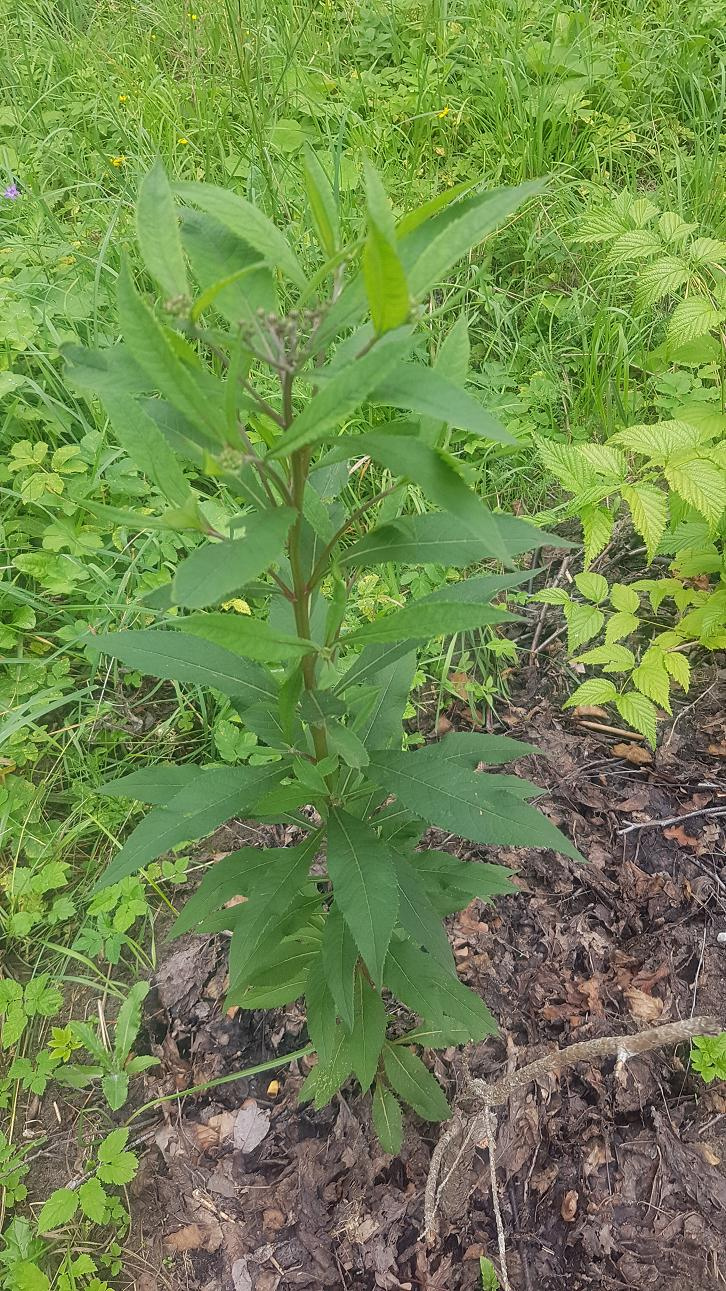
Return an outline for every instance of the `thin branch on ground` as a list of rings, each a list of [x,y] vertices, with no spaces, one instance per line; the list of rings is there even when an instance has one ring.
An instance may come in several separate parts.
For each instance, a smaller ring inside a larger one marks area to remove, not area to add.
[[[697,817],[726,815],[726,806],[722,807],[708,807],[671,817],[641,822],[630,823],[617,831],[619,836],[635,831],[646,829],[676,825],[686,820]]]
[[[582,1062],[592,1062],[615,1056],[621,1062],[659,1048],[676,1046],[698,1035],[718,1035],[723,1028],[721,1023],[712,1017],[702,1016],[645,1030],[634,1034],[606,1036],[572,1044],[560,1050],[555,1050],[493,1082],[471,1078],[466,1071],[464,1089],[449,1127],[445,1130],[432,1155],[425,1191],[424,1206],[424,1234],[427,1241],[433,1241],[436,1233],[436,1219],[442,1195],[455,1167],[460,1167],[467,1148],[472,1158],[475,1143],[486,1137],[489,1143],[490,1163],[494,1189],[496,1164],[495,1158],[496,1146],[490,1128],[491,1109],[504,1103],[515,1093],[533,1081],[543,1079]],[[441,1166],[447,1149],[462,1134],[463,1140],[455,1159],[444,1180],[440,1180]],[[494,1201],[496,1223],[498,1203],[497,1196]],[[474,1102],[474,1111],[467,1110]],[[468,1168],[465,1159],[462,1168]],[[468,1104],[466,1111],[461,1103]]]

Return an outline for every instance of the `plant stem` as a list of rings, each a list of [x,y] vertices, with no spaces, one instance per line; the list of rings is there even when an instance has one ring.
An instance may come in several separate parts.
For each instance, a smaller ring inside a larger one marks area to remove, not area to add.
[[[290,534],[288,549],[292,577],[293,605],[297,634],[304,639],[310,640],[310,588],[305,577],[300,547],[303,518],[304,497],[311,454],[311,450],[305,446],[291,455],[292,499],[297,515]],[[292,391],[294,372],[286,372],[282,378],[283,421],[287,429],[293,420]],[[323,727],[310,726],[316,763],[328,757],[327,737]],[[311,653],[303,657],[301,664],[305,690],[315,690],[315,654]]]

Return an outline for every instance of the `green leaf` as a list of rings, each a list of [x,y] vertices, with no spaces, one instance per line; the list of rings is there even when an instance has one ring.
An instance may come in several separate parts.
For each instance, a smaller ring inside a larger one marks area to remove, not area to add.
[[[433,848],[412,855],[410,859],[422,877],[433,905],[440,914],[447,914],[463,908],[475,898],[489,902],[497,895],[512,895],[515,891],[511,880],[513,872],[502,866],[476,862],[463,863],[449,853],[439,852]]]
[[[210,435],[213,442],[222,443],[224,420],[221,403],[222,387],[209,373],[209,381],[202,382],[196,378],[205,372],[200,366],[197,374],[178,357],[178,349],[173,348],[169,335],[160,325],[134,287],[126,262],[123,262],[118,281],[118,307],[122,333],[132,356],[147,375],[154,387],[160,390],[167,400],[192,423]],[[120,426],[123,409],[115,397],[103,399],[107,407],[112,403],[114,408],[114,417]],[[215,398],[209,397],[213,388],[219,391]],[[177,347],[183,338],[177,337]]]
[[[104,404],[117,439],[134,463],[168,501],[176,508],[189,509],[190,519],[196,519],[199,514],[196,502],[176,456],[156,424],[144,411],[140,404],[127,396],[105,395]]]
[[[677,345],[681,345],[700,337],[719,327],[724,320],[724,311],[714,307],[713,303],[707,297],[690,296],[677,305],[670,318],[668,328],[668,342]]]
[[[101,1081],[102,1089],[107,1102],[112,1111],[118,1111],[127,1100],[129,1088],[129,1075],[125,1072],[114,1072],[103,1077]]]
[[[639,620],[637,616],[628,612],[618,612],[610,617],[607,623],[605,634],[605,644],[610,645],[633,633],[639,627]]]
[[[392,1087],[423,1119],[436,1122],[448,1119],[451,1113],[449,1105],[439,1084],[411,1049],[407,1047],[387,1044],[384,1048],[384,1063],[386,1075]]]
[[[80,1200],[76,1192],[66,1187],[62,1187],[55,1190],[44,1204],[38,1217],[37,1224],[39,1233],[44,1234],[61,1227],[70,1221],[75,1214]]]
[[[333,885],[335,901],[349,928],[375,983],[381,983],[383,965],[398,911],[398,887],[391,853],[372,828],[335,807],[330,814],[328,829],[328,872]]]
[[[297,897],[309,871],[314,855],[314,844],[309,839],[301,847],[279,849],[276,863],[268,867],[266,875],[254,886],[246,903],[240,907],[235,907],[229,960],[230,982],[229,1002],[239,1002],[237,996],[248,975],[257,971],[254,960],[258,950]],[[305,965],[305,976],[310,963]]]
[[[335,1001],[327,983],[321,946],[309,969],[305,990],[305,1002],[307,1030],[321,1062],[326,1063],[330,1058],[333,1051],[337,1029]]]
[[[565,709],[578,706],[599,704],[613,702],[617,699],[618,694],[617,689],[613,683],[607,679],[598,677],[588,679],[579,686],[563,706]]]
[[[242,321],[257,325],[256,312],[261,309],[268,313],[277,312],[278,304],[273,273],[257,251],[212,217],[190,208],[180,210],[182,243],[190,261],[194,275],[202,291],[192,310],[192,317],[196,319],[212,306],[236,329]]]
[[[568,606],[571,602],[571,598],[568,592],[563,588],[554,587],[552,588],[545,588],[532,595],[530,599],[534,602],[553,605]]]
[[[12,1291],[50,1291],[50,1281],[34,1260],[21,1259],[13,1263],[11,1276],[13,1281],[7,1283]]]
[[[686,263],[678,257],[670,255],[660,258],[649,265],[639,268],[636,289],[636,300],[640,306],[654,305],[665,296],[673,294],[691,278],[691,271]]]
[[[493,766],[501,765],[539,751],[536,746],[504,736],[492,735],[479,732],[453,732],[421,752],[427,755],[429,751],[444,760],[455,759],[474,769],[481,763]]]
[[[617,433],[613,438],[627,447],[650,458],[655,462],[663,463],[675,455],[697,447],[703,438],[700,428],[687,422],[676,420],[669,420],[651,424],[637,424]]]
[[[178,630],[213,643],[236,655],[263,663],[281,663],[315,652],[319,649],[314,642],[295,637],[273,629],[269,623],[251,615],[241,614],[232,611],[190,615],[176,621]]]
[[[636,691],[630,691],[617,697],[616,706],[621,716],[627,723],[646,737],[651,747],[655,747],[657,736],[657,711],[654,704],[644,695]]]
[[[56,984],[50,984],[50,973],[42,973],[27,982],[24,991],[23,1008],[28,1017],[40,1016],[51,1017],[59,1011],[63,1001],[62,993]]]
[[[231,540],[201,545],[179,565],[172,583],[172,603],[197,610],[231,598],[281,556],[287,534],[294,518],[294,512],[289,507],[278,507],[261,513],[253,513],[244,517],[244,536]]]
[[[604,666],[605,672],[621,672],[630,671],[635,665],[635,656],[631,650],[623,646],[615,644],[605,645],[606,646],[597,647],[578,656],[577,662]]]
[[[706,518],[713,529],[717,526],[726,507],[726,475],[711,463],[698,457],[679,464],[672,463],[665,465],[665,476],[671,488],[685,501]]]
[[[273,933],[270,945],[262,944],[244,969],[237,986],[228,997],[228,1004],[237,1004],[244,1009],[254,1009],[278,1007],[291,1003],[301,997],[305,992],[310,968],[319,956],[319,941],[314,937],[301,937],[279,943]]]
[[[258,665],[246,662],[230,652],[215,645],[176,632],[153,629],[145,629],[97,636],[88,640],[94,648],[115,658],[130,667],[159,678],[212,687],[223,693],[250,704],[261,699],[269,702],[275,699],[277,687],[272,675]]]
[[[354,1023],[350,1038],[350,1052],[353,1069],[364,1093],[368,1091],[376,1073],[386,1034],[386,1010],[380,995],[365,979],[360,970],[356,975],[354,991]]]
[[[379,672],[374,700],[363,722],[357,725],[356,730],[365,747],[385,748],[391,745],[400,747],[402,740],[402,719],[416,668],[417,657],[414,649]]]
[[[570,842],[537,810],[498,787],[496,775],[477,773],[444,761],[439,766],[427,757],[390,751],[372,752],[366,775],[389,793],[394,793],[403,805],[422,819],[480,843],[551,848],[579,859],[579,854]]]
[[[354,661],[335,687],[336,693],[342,693],[355,685],[364,685],[376,681],[382,671],[410,652],[412,642],[387,642],[385,643],[373,643],[365,648]]]
[[[136,214],[137,237],[143,260],[152,277],[157,281],[168,298],[186,297],[190,295],[179,229],[178,217],[171,190],[162,161],[158,157],[152,168],[147,173],[139,189]]]
[[[640,607],[640,599],[637,591],[627,585],[615,583],[610,590],[610,599],[611,603],[616,610],[629,614],[636,614]]]
[[[323,933],[321,948],[322,959],[328,988],[332,994],[339,1015],[349,1032],[352,1028],[354,1021],[354,977],[358,954],[355,942],[337,904],[334,903],[329,909]]]
[[[543,184],[538,180],[513,187],[485,192],[453,204],[437,216],[416,228],[402,242],[402,251],[407,268],[410,292],[415,299],[419,299],[440,283],[446,281],[450,268],[516,211],[520,205],[543,190]]]
[[[628,485],[623,484],[621,488],[622,497],[628,506],[634,527],[646,544],[648,563],[652,562],[665,530],[667,519],[666,495],[660,490],[648,484]]]
[[[580,507],[579,514],[583,530],[584,550],[584,563],[588,567],[592,562],[604,549],[610,540],[613,530],[614,518],[611,512],[604,508],[594,505],[589,505]]]
[[[397,1155],[401,1148],[403,1136],[403,1121],[401,1109],[399,1102],[380,1078],[375,1084],[372,1106],[373,1122],[376,1133],[384,1151],[391,1155]]]
[[[293,849],[243,847],[224,857],[206,871],[194,893],[189,897],[173,925],[170,936],[177,937],[198,927],[201,921],[213,911],[221,909],[231,898],[239,896],[249,897],[256,888],[263,887],[280,859],[282,852],[292,850],[299,853],[302,848],[317,848],[320,836],[316,833],[304,843]]]
[[[429,900],[424,882],[415,867],[405,857],[394,853],[394,861],[399,888],[399,922],[414,943],[424,948],[446,970],[455,971],[453,955],[445,930],[437,913]]]
[[[342,637],[345,646],[364,645],[369,642],[427,640],[440,635],[452,636],[462,631],[473,630],[484,625],[511,621],[513,616],[492,606],[441,600],[437,602],[426,599],[422,602],[411,602],[399,610],[375,620]]]
[[[148,804],[163,805],[177,793],[194,782],[199,776],[199,766],[187,764],[155,764],[149,767],[101,785],[97,792],[109,797],[128,797]]]
[[[122,1063],[130,1052],[141,1025],[141,1005],[148,995],[150,988],[148,982],[137,982],[130,989],[119,1011],[114,1030],[114,1053],[117,1060]]]
[[[277,442],[269,456],[274,459],[285,456],[305,445],[322,441],[331,429],[347,418],[367,399],[386,376],[396,368],[409,353],[412,345],[411,327],[402,327],[386,333],[353,362],[329,374],[322,368],[317,376],[323,387],[307,403],[304,409],[294,419],[290,427]]]
[[[252,808],[280,779],[280,764],[261,767],[237,767],[200,771],[195,784],[180,791],[163,807],[151,811],[133,831],[96,885],[96,890],[100,890],[131,874],[180,843],[197,839],[209,833],[233,815],[239,815]]]
[[[361,769],[368,765],[368,754],[364,744],[353,729],[335,720],[329,720],[326,725],[329,746],[332,752],[337,754],[347,766],[356,769]]]
[[[608,595],[609,586],[607,580],[600,574],[592,572],[583,572],[575,575],[575,583],[582,596],[596,604],[600,604]]]
[[[572,653],[599,633],[605,621],[603,613],[595,607],[572,602],[564,607],[564,611],[567,623],[568,651]]]
[[[298,287],[306,287],[306,277],[286,238],[268,218],[252,203],[222,188],[207,183],[179,183],[174,185],[174,191],[183,199],[205,211],[237,237],[257,251],[269,265],[279,268]]]
[[[331,184],[319,160],[309,144],[305,144],[303,156],[303,165],[306,194],[319,240],[324,252],[330,259],[337,253],[340,238],[338,213]]]
[[[395,227],[389,202],[378,174],[366,159],[365,168],[368,217],[368,231],[362,258],[362,270],[374,331],[380,335],[406,324],[410,313],[410,301],[405,272],[396,247]]]
[[[409,479],[420,486],[434,504],[456,516],[460,531],[480,542],[480,559],[494,557],[507,562],[509,558],[504,530],[500,533],[500,516],[491,512],[459,474],[453,459],[446,453],[414,438],[413,434],[393,430],[397,423],[387,425],[385,432],[372,432],[347,439],[337,447],[347,456],[367,454],[386,467],[395,475]]]
[[[402,364],[377,385],[371,396],[371,402],[438,419],[446,424],[496,442],[513,445],[517,442],[504,428],[499,421],[465,390],[449,381],[436,369],[421,364]]]
[[[685,655],[674,651],[670,651],[664,654],[664,666],[669,674],[678,685],[686,692],[689,690],[691,670],[689,662]]]
[[[92,1177],[81,1184],[78,1190],[78,1197],[81,1209],[86,1217],[96,1224],[101,1224],[105,1223],[107,1212],[110,1202],[109,1197],[98,1178]]]
[[[437,564],[450,568],[461,568],[476,564],[486,555],[481,540],[462,531],[457,519],[448,514],[432,513],[418,516],[405,516],[372,530],[343,552],[339,558],[339,565],[366,566],[390,562],[417,565]],[[515,517],[497,513],[489,513],[497,529],[499,538],[510,558],[543,544],[558,546],[563,540]]]
[[[326,1104],[341,1087],[352,1071],[352,1063],[349,1036],[342,1026],[337,1025],[330,1056],[326,1062],[320,1062],[309,1074],[298,1096],[301,1102],[312,1098],[314,1108],[318,1110]]]
[[[671,714],[670,697],[670,677],[665,665],[663,652],[656,647],[648,649],[643,656],[639,665],[632,673],[631,682],[634,687]]]

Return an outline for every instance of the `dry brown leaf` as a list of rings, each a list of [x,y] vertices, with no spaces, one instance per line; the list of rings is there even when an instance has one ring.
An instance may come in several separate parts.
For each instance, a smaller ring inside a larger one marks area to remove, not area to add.
[[[561,1216],[564,1222],[569,1223],[574,1221],[577,1211],[579,1196],[577,1190],[571,1189],[564,1195],[561,1206]]]
[[[721,1158],[717,1155],[707,1143],[703,1142],[696,1143],[697,1150],[708,1165],[715,1166],[719,1166],[721,1162]]]
[[[234,1261],[231,1268],[232,1280],[234,1291],[252,1291],[253,1285],[246,1258],[241,1258]]]
[[[609,719],[609,714],[602,708],[597,706],[583,705],[578,705],[570,711],[577,718],[594,718]]]
[[[624,759],[633,765],[640,766],[653,763],[653,756],[649,750],[639,745],[628,742],[621,742],[612,747],[613,754]]]
[[[552,1163],[535,1172],[532,1177],[531,1184],[532,1188],[538,1195],[542,1196],[551,1188],[558,1176],[558,1169],[556,1165]]]
[[[287,1221],[282,1211],[276,1208],[268,1208],[263,1211],[262,1218],[263,1232],[267,1235],[278,1232],[286,1226]]]
[[[714,756],[719,757],[726,757],[726,740],[723,740],[718,743],[712,743],[708,745],[708,752]]]
[[[247,1099],[237,1114],[234,1127],[234,1145],[237,1150],[248,1153],[254,1150],[266,1137],[270,1128],[270,1114],[260,1109],[255,1099]]]
[[[636,1020],[646,1022],[654,1022],[661,1016],[663,1009],[663,1001],[650,995],[636,987],[630,986],[624,990],[623,994],[628,1003],[629,1012]]]
[[[177,1253],[181,1253],[196,1250],[203,1250],[212,1253],[219,1249],[222,1242],[222,1232],[220,1226],[215,1220],[204,1225],[196,1223],[189,1224],[164,1238],[163,1245],[166,1250]]]
[[[453,724],[449,718],[443,713],[440,715],[436,724],[436,732],[438,736],[442,736],[451,731]]]
[[[663,829],[663,833],[664,837],[677,841],[680,847],[686,848],[694,852],[698,856],[703,850],[703,844],[701,839],[688,834],[685,827],[681,825],[675,825]]]

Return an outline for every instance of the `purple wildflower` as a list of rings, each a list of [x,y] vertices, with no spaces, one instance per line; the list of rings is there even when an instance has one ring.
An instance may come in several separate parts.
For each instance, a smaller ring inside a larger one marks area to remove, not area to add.
[[[20,195],[19,188],[13,183],[6,188],[3,193],[3,197],[10,200],[16,200]]]

